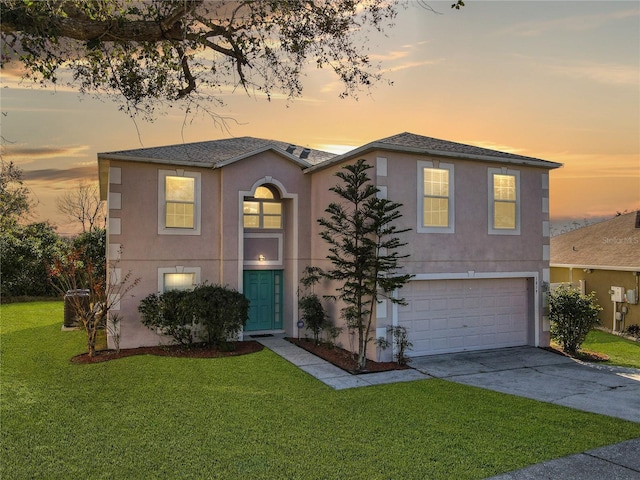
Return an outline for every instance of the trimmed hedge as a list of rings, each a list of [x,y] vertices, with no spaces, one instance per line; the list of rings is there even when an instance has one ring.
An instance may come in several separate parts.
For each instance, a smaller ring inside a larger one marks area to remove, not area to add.
[[[197,341],[201,341],[219,348],[225,348],[230,345],[229,340],[236,338],[248,319],[249,301],[245,296],[235,290],[217,285],[208,285],[204,284],[196,286],[193,291],[181,291],[175,290],[162,293],[149,295],[141,301],[138,310],[142,316],[142,323],[150,329],[157,330],[164,334],[172,337],[177,344],[191,344]]]

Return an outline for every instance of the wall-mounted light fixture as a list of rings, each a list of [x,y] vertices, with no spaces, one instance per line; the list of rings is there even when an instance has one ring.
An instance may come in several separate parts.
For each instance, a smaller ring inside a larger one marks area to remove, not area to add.
[[[261,253],[258,257],[258,260],[261,262],[265,261],[265,256],[262,254]]]

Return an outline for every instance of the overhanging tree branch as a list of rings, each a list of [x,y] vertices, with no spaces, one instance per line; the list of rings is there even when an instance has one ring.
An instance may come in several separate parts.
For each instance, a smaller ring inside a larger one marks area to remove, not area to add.
[[[2,64],[18,60],[26,69],[25,77],[44,83],[54,84],[63,80],[83,92],[108,93],[119,99],[131,116],[141,113],[152,118],[155,104],[181,99],[202,102],[215,99],[215,92],[225,85],[235,87],[240,83],[247,90],[248,84],[268,96],[276,90],[291,99],[302,93],[301,77],[305,66],[310,63],[333,69],[344,86],[341,96],[357,96],[359,89],[367,89],[380,80],[379,66],[370,62],[365,31],[370,30],[381,31],[392,25],[398,7],[406,0],[360,0],[347,2],[340,0],[255,0],[251,1],[169,0],[112,0],[108,1],[62,0],[27,2],[20,0],[0,0],[2,11],[1,31],[3,46]],[[71,71],[71,79],[62,72]]]

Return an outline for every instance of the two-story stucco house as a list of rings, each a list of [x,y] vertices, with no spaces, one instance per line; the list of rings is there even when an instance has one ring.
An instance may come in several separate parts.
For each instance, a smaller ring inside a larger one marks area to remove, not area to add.
[[[407,307],[384,302],[377,307],[376,326],[380,332],[388,325],[406,325],[415,355],[526,345],[545,346],[549,342],[548,323],[543,314],[543,284],[549,280],[549,171],[561,164],[407,133],[378,140],[339,156],[282,142],[248,137],[98,154],[102,198],[108,201],[108,258],[120,257],[115,275],[129,271],[142,279],[133,296],[120,299],[120,344],[122,348],[156,344],[169,341],[141,325],[136,307],[144,296],[171,288],[187,288],[205,281],[237,288],[251,300],[251,312],[243,335],[271,333],[298,336],[297,294],[303,269],[308,265],[327,267],[327,247],[319,235],[320,227],[316,221],[335,196],[329,189],[339,181],[334,174],[347,164],[363,158],[371,165],[370,176],[382,195],[403,205],[399,228],[411,228],[402,238],[407,242],[403,273],[416,275],[397,295],[407,299]]]

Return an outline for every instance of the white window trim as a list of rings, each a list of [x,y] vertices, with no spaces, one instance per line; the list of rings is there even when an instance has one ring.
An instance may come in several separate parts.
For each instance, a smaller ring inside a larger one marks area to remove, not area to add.
[[[190,172],[179,169],[177,170],[159,170],[158,175],[158,235],[201,235],[201,172]],[[165,226],[166,213],[165,210],[166,206],[165,197],[165,180],[167,176],[172,176],[193,178],[195,190],[194,193],[194,228],[169,228]]]
[[[158,273],[158,292],[164,293],[164,274],[169,273],[194,273],[194,285],[197,285],[201,283],[201,267],[194,267],[176,266],[174,267],[165,267],[157,269]]]
[[[520,172],[517,170],[511,170],[504,167],[500,168],[488,168],[488,234],[493,235],[521,235],[521,217],[520,212],[521,208],[520,195],[521,188],[520,183]],[[493,177],[495,174],[502,175],[511,175],[515,177],[516,185],[516,225],[514,229],[498,229],[494,228],[494,190]]]
[[[417,177],[418,181],[417,188],[417,227],[416,231],[419,233],[455,233],[455,179],[454,164],[434,161],[417,161]],[[424,168],[449,170],[449,196],[448,227],[431,227],[423,225],[424,213]]]

